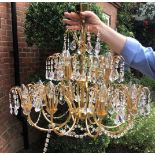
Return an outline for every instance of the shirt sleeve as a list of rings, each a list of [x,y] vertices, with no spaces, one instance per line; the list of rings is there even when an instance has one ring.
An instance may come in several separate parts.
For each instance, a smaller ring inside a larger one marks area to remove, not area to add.
[[[144,74],[154,79],[155,79],[155,53],[151,47],[145,47],[140,44],[137,40],[133,38],[127,37],[127,39],[122,51],[121,54],[123,57],[126,63],[133,68],[138,70]]]

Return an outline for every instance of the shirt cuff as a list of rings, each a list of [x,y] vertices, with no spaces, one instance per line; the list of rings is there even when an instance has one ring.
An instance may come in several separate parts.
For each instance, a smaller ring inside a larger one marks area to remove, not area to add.
[[[127,37],[125,44],[121,52],[121,54],[123,57],[126,63],[129,65],[131,64],[134,58],[137,53],[137,49],[139,49],[140,45],[140,44],[136,39],[129,37]]]

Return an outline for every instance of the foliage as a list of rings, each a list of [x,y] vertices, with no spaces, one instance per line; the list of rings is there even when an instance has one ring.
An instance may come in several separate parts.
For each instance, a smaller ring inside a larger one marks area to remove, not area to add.
[[[154,126],[155,118],[155,108],[153,108],[152,113],[149,115],[145,117],[139,117],[135,119],[135,125],[133,129],[129,131],[126,135],[119,139],[114,139],[112,140],[110,145],[108,149],[111,149],[110,146],[112,147],[114,144],[116,149],[117,147],[122,146],[120,147],[125,148],[129,151],[127,152],[142,152],[140,153],[149,152],[155,152],[155,124]],[[111,150],[114,152],[115,152],[115,150]]]
[[[155,92],[154,94],[155,90],[155,80],[154,80],[147,76],[143,75],[143,76],[139,78],[140,77],[136,78],[138,77],[134,75],[131,71],[132,70],[127,70],[129,71],[125,71],[125,82],[123,83],[130,84],[128,83],[140,84],[144,86],[149,88],[151,92],[151,100],[154,101],[155,101]]]
[[[148,19],[153,20],[153,19],[155,15],[155,4],[151,2],[148,2],[144,3],[139,3],[139,8],[137,9],[137,13],[138,17],[142,18],[143,19]]]
[[[135,26],[136,38],[145,46],[150,46],[155,49],[155,36],[154,38],[155,32],[155,28],[154,30],[155,24],[155,7],[154,3],[148,2],[146,3],[138,3],[139,7],[137,9],[137,13],[135,17],[136,21],[135,19]]]
[[[130,82],[137,84],[141,83],[140,82],[140,80],[131,72],[131,68],[130,70],[126,70],[124,75],[125,79],[125,83],[128,84]]]
[[[65,3],[59,2],[51,3],[47,3],[43,2],[45,3],[31,3],[31,4],[28,8],[26,15],[25,28],[26,40],[29,46],[34,44],[39,48],[48,49],[56,51],[61,51],[63,46],[63,36],[65,29],[63,21],[64,12],[67,11],[75,11],[75,7],[77,3]],[[90,5],[90,9],[96,13],[102,21],[106,20],[102,13],[100,8],[94,3],[89,3]],[[103,49],[106,49],[105,45],[104,47],[103,45]]]
[[[129,3],[123,2],[125,3],[121,3],[121,5],[119,9],[118,8],[117,23],[117,31],[126,36],[134,37],[133,27],[134,27],[133,17],[134,11],[134,5],[133,3]]]
[[[145,86],[150,88],[152,90],[150,91],[155,91],[155,80],[152,79],[146,76],[144,76],[140,79],[140,83]]]
[[[39,81],[39,80],[44,81],[46,81],[45,77],[45,73],[41,71],[39,72],[38,72],[34,74],[30,75],[27,82],[30,83],[35,83]]]
[[[65,137],[53,136],[51,139],[49,148],[49,152],[62,153],[101,153],[105,152],[105,148],[108,146],[109,142],[109,138],[105,136],[101,136],[96,138],[97,139],[93,139],[89,137],[88,137],[81,139],[80,139],[69,137],[63,136]]]

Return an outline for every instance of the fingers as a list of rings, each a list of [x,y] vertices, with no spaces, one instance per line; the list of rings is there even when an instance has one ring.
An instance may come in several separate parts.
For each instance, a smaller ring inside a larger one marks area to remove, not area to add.
[[[84,17],[88,17],[86,18],[91,17],[95,15],[93,12],[89,11],[83,11],[85,12],[80,12],[80,14]]]
[[[65,17],[70,19],[74,21],[79,21],[80,20],[80,16],[76,13],[74,12],[68,13],[70,12],[65,12],[64,15]]]
[[[98,31],[96,25],[91,24],[87,24],[86,27],[86,31],[97,34]]]
[[[81,28],[82,27],[78,26],[74,25],[76,26],[66,26],[66,29],[73,30],[80,30]]]
[[[86,31],[90,31],[89,32],[97,34],[98,32],[97,28],[96,27],[96,26],[89,24],[87,24],[86,27]],[[66,29],[73,30],[80,30],[81,28],[81,26],[79,25],[69,25],[71,26],[66,26]]]
[[[63,19],[63,22],[70,25],[80,25],[80,22],[76,21],[69,20],[67,19]]]

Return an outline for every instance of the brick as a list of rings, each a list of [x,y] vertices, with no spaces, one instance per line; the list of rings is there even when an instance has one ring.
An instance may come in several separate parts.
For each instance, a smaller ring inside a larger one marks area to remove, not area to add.
[[[7,31],[5,30],[0,29],[0,35],[3,36],[1,35],[6,36],[7,35]]]

